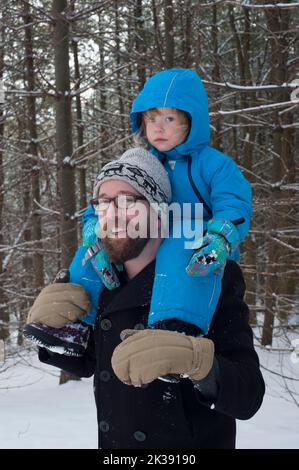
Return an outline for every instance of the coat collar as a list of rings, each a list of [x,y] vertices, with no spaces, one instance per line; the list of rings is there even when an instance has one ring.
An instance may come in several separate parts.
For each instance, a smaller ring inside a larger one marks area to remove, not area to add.
[[[101,296],[100,305],[102,308],[102,315],[109,315],[117,311],[130,309],[142,306],[150,305],[153,284],[155,272],[155,260],[150,263],[138,274],[132,279],[122,284],[119,288],[112,291],[104,290]]]

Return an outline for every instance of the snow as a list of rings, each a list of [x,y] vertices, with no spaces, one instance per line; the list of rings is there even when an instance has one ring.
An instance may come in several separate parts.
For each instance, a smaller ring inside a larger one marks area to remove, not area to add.
[[[27,358],[21,358],[19,363],[15,366],[10,367],[4,372],[0,374],[0,449],[15,449],[54,449],[73,449],[77,448],[92,449],[97,448],[97,433],[96,412],[93,395],[92,378],[79,381],[70,381],[63,385],[58,385],[59,377],[59,369],[39,363],[35,354]]]
[[[266,394],[262,405],[260,409],[254,417],[247,421],[237,421],[237,447],[247,449],[299,449],[299,406],[295,402],[299,403],[299,358],[295,358],[293,353],[278,348],[274,351],[270,349],[257,349],[261,364],[261,368],[266,385]],[[279,345],[283,346],[280,340],[275,346]]]
[[[69,156],[65,156],[67,157],[64,157],[63,161],[63,165],[64,165],[66,166],[71,164],[71,157]]]
[[[26,353],[18,358],[18,363],[10,366],[9,359],[0,368],[0,449],[47,449],[60,448],[69,449],[73,448],[92,449],[97,448],[97,432],[96,411],[94,402],[92,378],[69,382],[63,385],[58,385],[59,377],[59,370],[39,362],[35,352]],[[262,407],[254,417],[247,421],[237,421],[237,447],[247,449],[275,449],[279,448],[288,449],[299,447],[299,410],[286,388],[284,380],[278,374],[282,368],[286,376],[298,379],[287,382],[289,389],[298,402],[299,386],[299,361],[292,361],[290,353],[275,352],[268,350],[258,351],[262,366],[274,372],[274,374],[262,368],[267,387],[266,395]]]

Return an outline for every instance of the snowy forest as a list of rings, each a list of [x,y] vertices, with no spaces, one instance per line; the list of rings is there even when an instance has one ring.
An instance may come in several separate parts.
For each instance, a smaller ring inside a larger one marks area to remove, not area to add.
[[[221,1],[217,0],[45,0],[0,0],[0,285],[0,338],[6,361],[0,365],[0,389],[2,375],[34,347],[24,340],[22,332],[31,305],[42,288],[52,282],[59,269],[69,266],[81,238],[81,217],[91,198],[93,183],[101,167],[134,144],[129,118],[132,102],[148,77],[163,69],[181,67],[194,69],[202,79],[208,94],[211,125],[211,145],[233,158],[252,185],[254,209],[250,233],[242,247],[240,264],[246,280],[246,301],[249,305],[257,352],[276,359],[264,363],[265,370],[280,377],[287,399],[297,414],[299,406],[299,367],[299,321],[298,274],[299,270],[298,203],[299,185],[297,176],[299,139],[299,3],[294,0]]]

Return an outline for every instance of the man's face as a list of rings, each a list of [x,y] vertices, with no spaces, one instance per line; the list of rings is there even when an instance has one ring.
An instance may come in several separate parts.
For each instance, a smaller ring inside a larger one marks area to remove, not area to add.
[[[106,252],[113,263],[123,263],[140,255],[149,239],[149,229],[150,209],[148,201],[144,200],[137,200],[132,204],[133,198],[143,196],[138,192],[128,183],[124,181],[112,180],[104,182],[100,187],[99,192],[99,200],[110,204],[105,210],[99,210],[98,214],[100,230],[100,235]],[[117,208],[113,199],[118,196],[122,196],[121,203],[121,207]],[[122,202],[127,197],[128,202],[130,198],[131,204],[129,208],[124,209]]]
[[[143,119],[145,127],[145,131],[146,137],[149,143],[158,150],[163,152],[171,150],[182,143],[186,139],[189,128],[187,115],[181,111],[168,107],[162,108],[156,108],[143,113]]]

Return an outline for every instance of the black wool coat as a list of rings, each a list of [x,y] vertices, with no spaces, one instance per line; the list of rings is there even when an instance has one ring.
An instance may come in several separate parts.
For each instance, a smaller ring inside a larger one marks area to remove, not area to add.
[[[213,340],[219,368],[219,390],[214,404],[205,399],[188,378],[181,379],[180,384],[171,384],[157,380],[146,386],[139,388],[123,384],[114,374],[111,365],[111,357],[114,349],[120,342],[120,334],[123,329],[130,328],[143,329],[147,322],[154,276],[155,262],[150,264],[134,278],[114,291],[106,290],[102,293],[98,317],[91,336],[86,354],[81,358],[72,358],[55,354],[49,355],[46,349],[40,349],[39,356],[41,361],[61,368],[82,377],[88,377],[94,374],[94,386],[98,423],[99,447],[105,449],[176,449],[235,448],[236,419],[246,420],[252,417],[261,405],[265,389],[263,378],[259,368],[258,358],[253,346],[253,334],[248,322],[248,309],[243,299],[245,286],[241,270],[235,262],[229,261],[226,266],[222,287],[222,293],[207,337]]]

